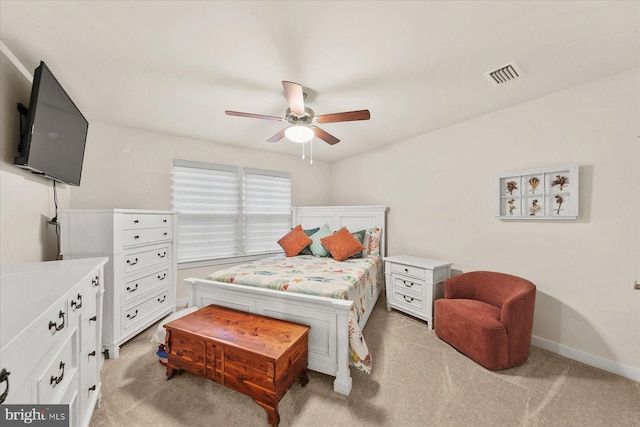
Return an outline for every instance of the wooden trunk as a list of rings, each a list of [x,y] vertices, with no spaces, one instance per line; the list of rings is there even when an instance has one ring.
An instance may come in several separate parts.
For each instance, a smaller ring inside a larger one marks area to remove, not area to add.
[[[214,305],[210,305],[164,325],[167,331],[166,341],[168,356],[167,376],[171,378],[176,371],[185,370],[214,381],[251,397],[261,406],[267,410],[270,425],[276,426],[279,422],[278,402],[298,377],[304,387],[308,381],[306,371],[308,360],[308,333],[310,327]]]

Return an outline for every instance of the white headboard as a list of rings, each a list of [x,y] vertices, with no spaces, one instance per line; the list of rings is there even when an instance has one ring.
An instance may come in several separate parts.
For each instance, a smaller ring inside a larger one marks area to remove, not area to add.
[[[379,205],[370,206],[314,206],[292,207],[292,223],[294,227],[299,224],[306,229],[319,227],[325,224],[329,225],[334,232],[345,226],[352,232],[373,227],[382,227],[382,232],[380,246],[380,252],[382,256],[386,256],[386,215],[388,208],[385,206]]]

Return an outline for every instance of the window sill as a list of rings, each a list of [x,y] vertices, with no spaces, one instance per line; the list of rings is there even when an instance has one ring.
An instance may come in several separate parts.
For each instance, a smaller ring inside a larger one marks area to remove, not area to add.
[[[195,261],[178,262],[177,266],[177,270],[196,268],[229,264],[235,264],[253,261],[263,258],[285,253],[282,251],[276,251],[272,252],[268,252],[256,254],[238,256],[214,259]]]

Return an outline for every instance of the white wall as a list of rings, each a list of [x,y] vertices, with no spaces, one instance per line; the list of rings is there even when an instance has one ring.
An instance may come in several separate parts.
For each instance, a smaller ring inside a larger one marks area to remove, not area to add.
[[[538,285],[534,331],[540,344],[559,345],[614,363],[623,369],[629,368],[640,381],[640,292],[632,290],[640,272],[639,187],[639,83],[636,69],[464,122],[353,158],[333,163],[332,204],[386,204],[391,208],[388,217],[388,255],[408,254],[452,261],[456,273],[477,270],[496,270],[524,277]],[[495,178],[498,173],[558,165],[576,162],[580,167],[580,213],[578,221],[501,221],[495,217]]]
[[[171,209],[171,173],[173,159],[181,159],[252,167],[290,172],[292,176],[292,204],[299,205],[328,203],[330,199],[329,163],[316,161],[313,166],[297,157],[253,149],[244,149],[217,143],[91,121],[90,125],[84,162],[81,186],[72,188],[72,208],[108,208]],[[264,142],[256,142],[257,147]]]
[[[47,223],[55,214],[52,181],[13,166],[20,138],[20,125],[19,114],[16,108],[18,102],[28,106],[31,90],[31,82],[12,61],[14,56],[8,50],[8,57],[3,46],[0,55],[0,231],[0,265],[56,260],[57,250],[55,227]],[[68,208],[70,195],[69,186],[62,184],[57,185],[59,208]]]
[[[91,122],[86,147],[81,186],[72,188],[71,199],[71,208],[113,208],[171,210],[171,175],[173,160],[180,159],[252,167],[290,172],[292,177],[292,205],[321,205],[330,203],[330,165],[325,162],[317,161],[312,165],[296,156],[290,156],[258,150],[237,148],[213,142],[187,138],[96,122]],[[178,270],[177,298],[185,298],[187,294],[181,280],[188,277],[204,277],[205,273],[217,270],[220,266],[208,268]],[[257,146],[267,143],[260,141]]]

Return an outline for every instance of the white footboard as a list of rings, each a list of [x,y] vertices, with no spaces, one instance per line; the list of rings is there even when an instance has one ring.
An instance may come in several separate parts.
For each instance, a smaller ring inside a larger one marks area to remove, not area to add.
[[[348,396],[353,386],[349,368],[348,314],[354,302],[309,295],[290,293],[261,288],[235,285],[214,281],[190,278],[183,280],[189,292],[189,306],[200,307],[213,304],[294,322],[310,326],[309,341],[308,368],[328,375],[335,376],[334,391]]]

